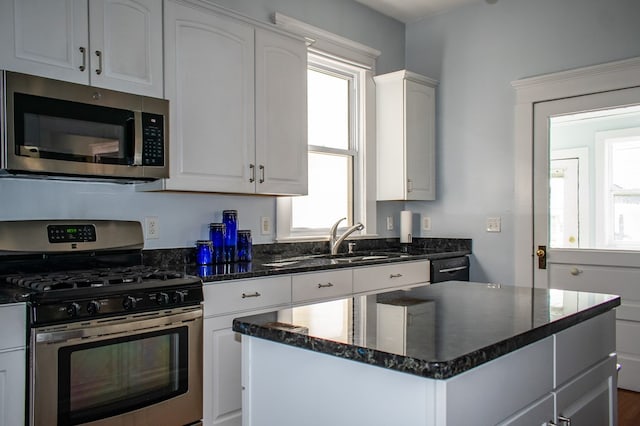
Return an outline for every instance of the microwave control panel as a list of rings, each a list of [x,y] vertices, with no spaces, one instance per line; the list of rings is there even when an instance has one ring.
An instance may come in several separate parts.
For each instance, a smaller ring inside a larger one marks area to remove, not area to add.
[[[142,162],[143,166],[164,166],[164,118],[162,115],[147,113],[142,113],[142,148]]]

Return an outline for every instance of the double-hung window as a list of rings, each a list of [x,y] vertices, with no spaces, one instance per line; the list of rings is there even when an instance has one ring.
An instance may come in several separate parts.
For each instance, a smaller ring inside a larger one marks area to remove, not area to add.
[[[308,51],[307,89],[308,111],[308,195],[295,197],[282,197],[277,200],[277,240],[296,239],[315,239],[319,236],[326,237],[332,224],[342,218],[347,218],[340,226],[345,227],[361,221],[365,226],[364,234],[375,234],[375,180],[375,92],[372,79],[375,57],[379,52],[364,48],[365,53],[370,54],[370,64],[362,63],[362,46],[286,17],[276,16],[276,21],[285,21],[286,28],[313,40]],[[339,54],[331,49],[336,45],[341,45]],[[322,43],[329,37],[333,43]]]

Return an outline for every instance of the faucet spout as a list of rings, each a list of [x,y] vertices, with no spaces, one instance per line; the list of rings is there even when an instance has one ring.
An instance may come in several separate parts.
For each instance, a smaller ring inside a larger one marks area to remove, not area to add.
[[[352,233],[364,229],[364,225],[362,223],[358,223],[346,229],[343,234],[339,237],[337,237],[337,231],[338,225],[347,218],[341,218],[333,224],[330,230],[329,241],[330,239],[330,251],[332,255],[337,254],[339,248],[342,242]]]

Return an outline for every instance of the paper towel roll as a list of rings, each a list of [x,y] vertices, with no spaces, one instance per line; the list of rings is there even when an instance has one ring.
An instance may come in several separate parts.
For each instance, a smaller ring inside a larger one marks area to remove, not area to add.
[[[412,211],[404,210],[400,212],[400,243],[412,243]]]

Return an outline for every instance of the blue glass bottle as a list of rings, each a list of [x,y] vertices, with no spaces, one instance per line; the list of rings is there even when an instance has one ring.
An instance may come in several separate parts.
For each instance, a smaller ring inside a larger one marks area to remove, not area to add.
[[[238,230],[237,256],[239,262],[252,262],[252,239],[250,230]]]
[[[212,243],[212,255],[213,263],[222,264],[225,260],[225,248],[226,226],[224,223],[210,223],[209,227],[210,239]]]
[[[237,233],[238,229],[237,210],[223,210],[223,222],[226,226],[225,245],[225,262],[235,262],[237,259]]]
[[[198,240],[196,243],[196,261],[198,265],[209,265],[213,263],[212,254],[213,256],[212,242],[209,240]]]

